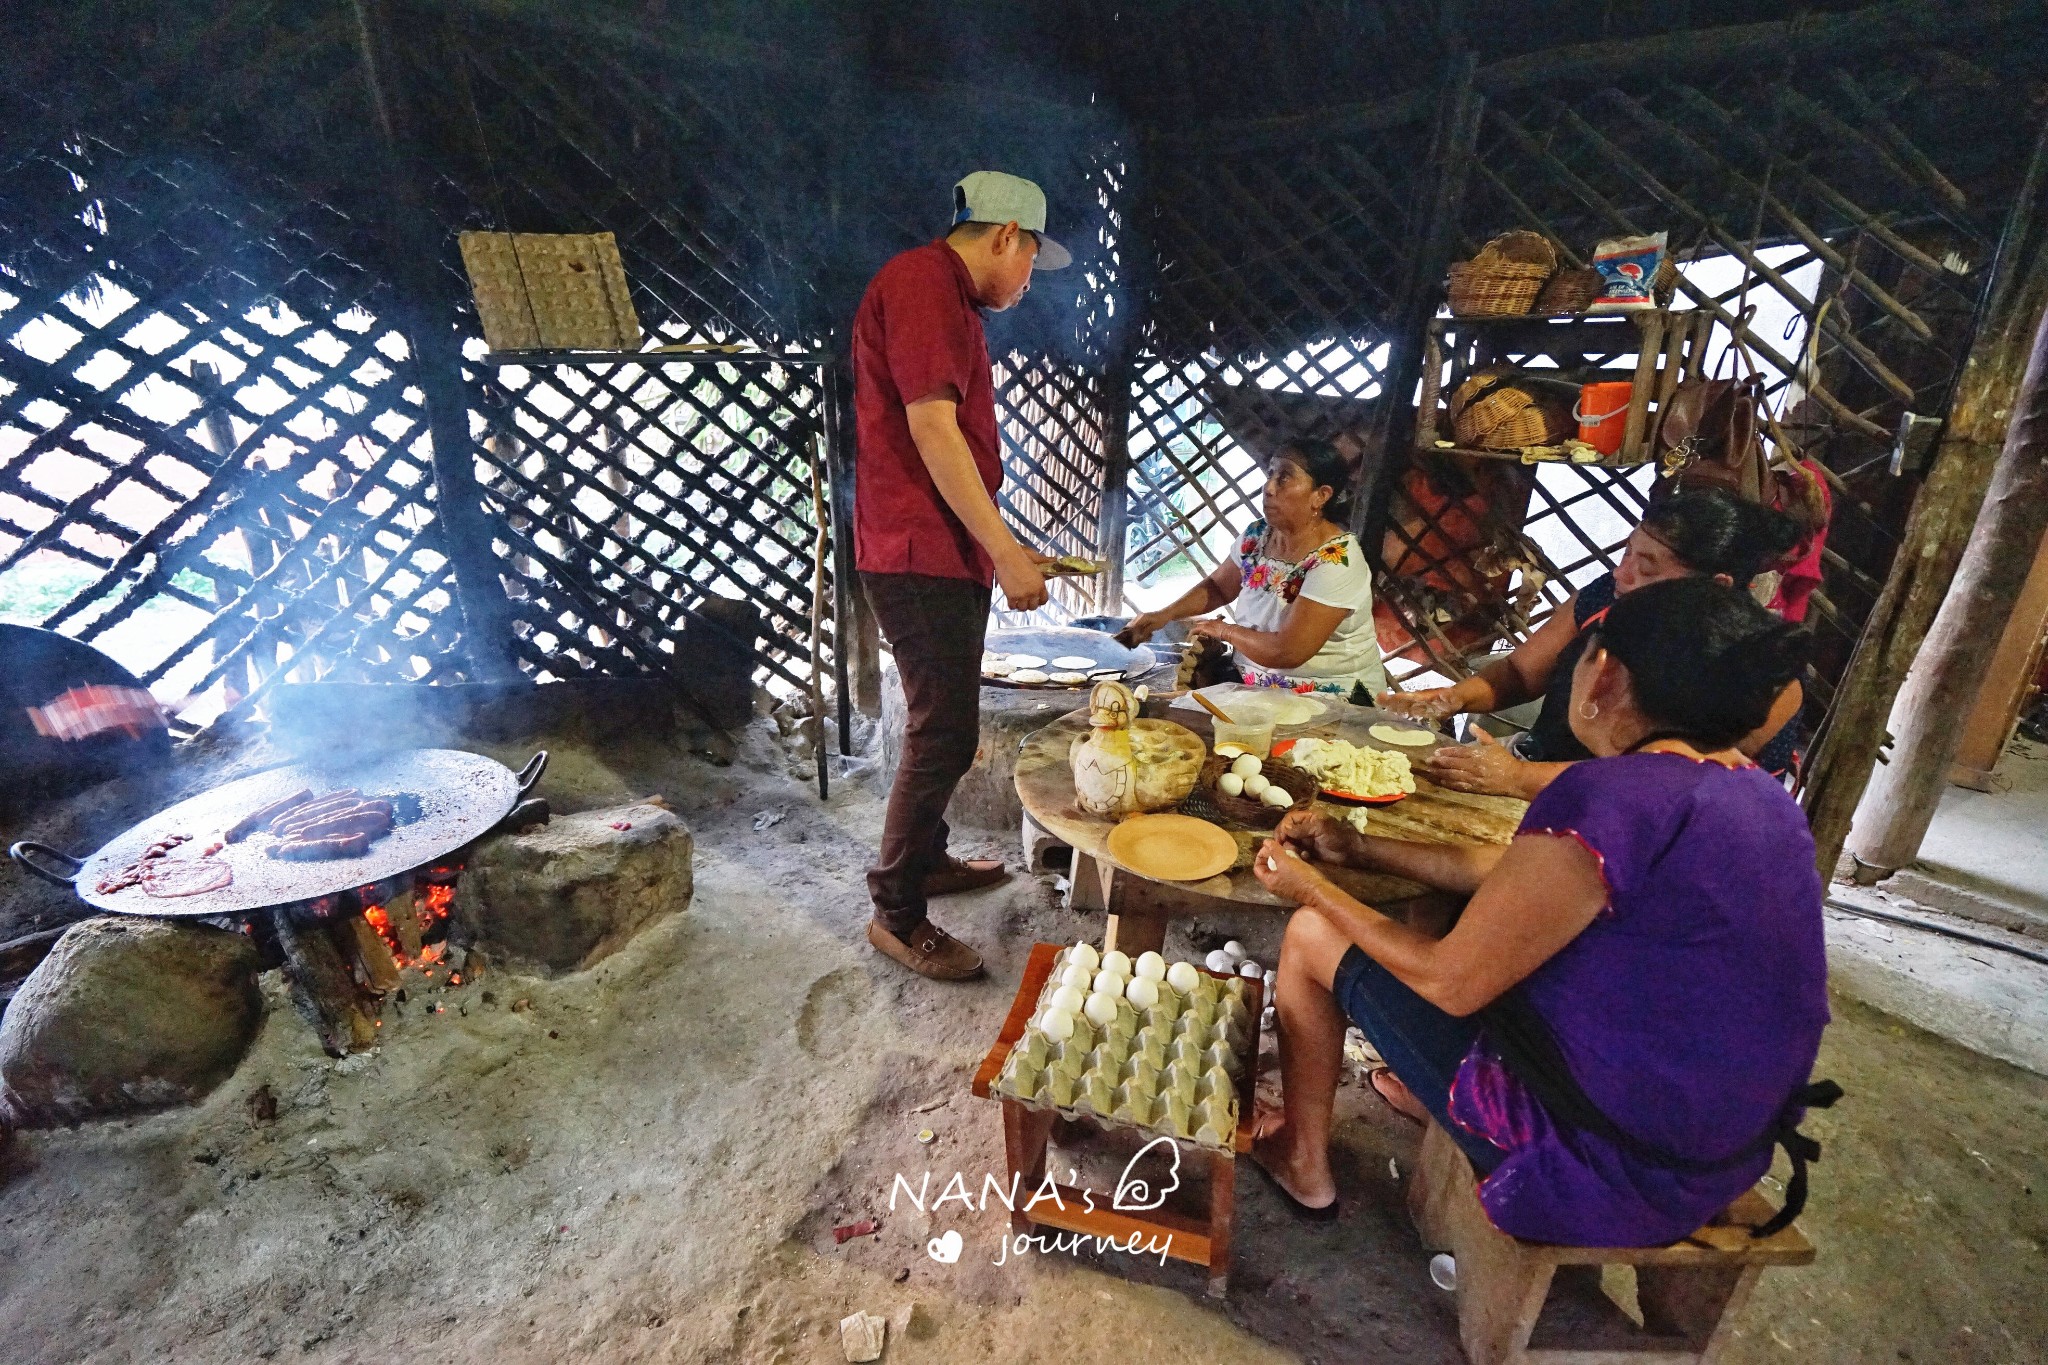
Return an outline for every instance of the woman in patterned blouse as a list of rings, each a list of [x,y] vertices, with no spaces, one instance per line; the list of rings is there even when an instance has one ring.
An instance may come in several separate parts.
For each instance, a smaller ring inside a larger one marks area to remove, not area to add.
[[[1234,623],[1207,616],[1191,625],[1191,635],[1216,639],[1234,650],[1240,679],[1246,684],[1349,696],[1358,683],[1375,695],[1387,686],[1374,625],[1370,570],[1356,538],[1343,529],[1350,502],[1351,471],[1343,455],[1326,441],[1305,439],[1283,446],[1270,461],[1263,499],[1264,518],[1248,527],[1233,556],[1165,609],[1139,614],[1119,638],[1140,644],[1167,623],[1234,604]]]

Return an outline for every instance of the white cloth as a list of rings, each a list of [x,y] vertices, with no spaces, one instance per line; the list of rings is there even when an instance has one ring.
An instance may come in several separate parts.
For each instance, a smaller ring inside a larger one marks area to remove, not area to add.
[[[1232,612],[1237,623],[1261,632],[1278,632],[1297,597],[1348,611],[1321,649],[1303,664],[1283,673],[1256,665],[1239,654],[1239,666],[1246,686],[1273,686],[1348,696],[1358,682],[1375,696],[1387,687],[1374,621],[1370,571],[1357,539],[1348,533],[1334,537],[1297,562],[1278,559],[1268,553],[1272,533],[1263,521],[1253,523],[1239,543],[1236,555],[1243,582]]]

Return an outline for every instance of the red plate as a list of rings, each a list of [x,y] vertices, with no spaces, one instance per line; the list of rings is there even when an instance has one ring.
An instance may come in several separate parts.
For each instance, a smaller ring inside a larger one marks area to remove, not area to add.
[[[1389,805],[1404,799],[1408,793],[1400,792],[1385,796],[1373,797],[1322,787],[1322,794],[1344,801],[1360,804],[1378,806]],[[1291,738],[1274,743],[1270,752],[1276,756],[1284,756],[1297,742]]]

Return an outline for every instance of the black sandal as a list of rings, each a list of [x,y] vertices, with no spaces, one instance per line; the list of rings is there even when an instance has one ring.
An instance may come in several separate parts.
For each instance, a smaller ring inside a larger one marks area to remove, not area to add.
[[[1306,1205],[1284,1187],[1278,1178],[1253,1155],[1248,1154],[1253,1168],[1279,1196],[1294,1216],[1302,1221],[1319,1223],[1334,1221],[1339,1215],[1341,1201],[1334,1198],[1330,1204],[1318,1207]]]

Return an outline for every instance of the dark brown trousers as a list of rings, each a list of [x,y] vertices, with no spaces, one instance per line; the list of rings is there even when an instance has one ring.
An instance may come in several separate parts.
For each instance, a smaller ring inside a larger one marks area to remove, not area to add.
[[[943,815],[957,785],[973,764],[979,742],[980,667],[992,590],[969,580],[910,574],[861,574],[862,583],[880,631],[889,643],[905,697],[906,717],[900,759],[887,807],[879,856],[867,879],[877,918],[899,938],[926,919],[923,878],[946,859],[949,830]]]

